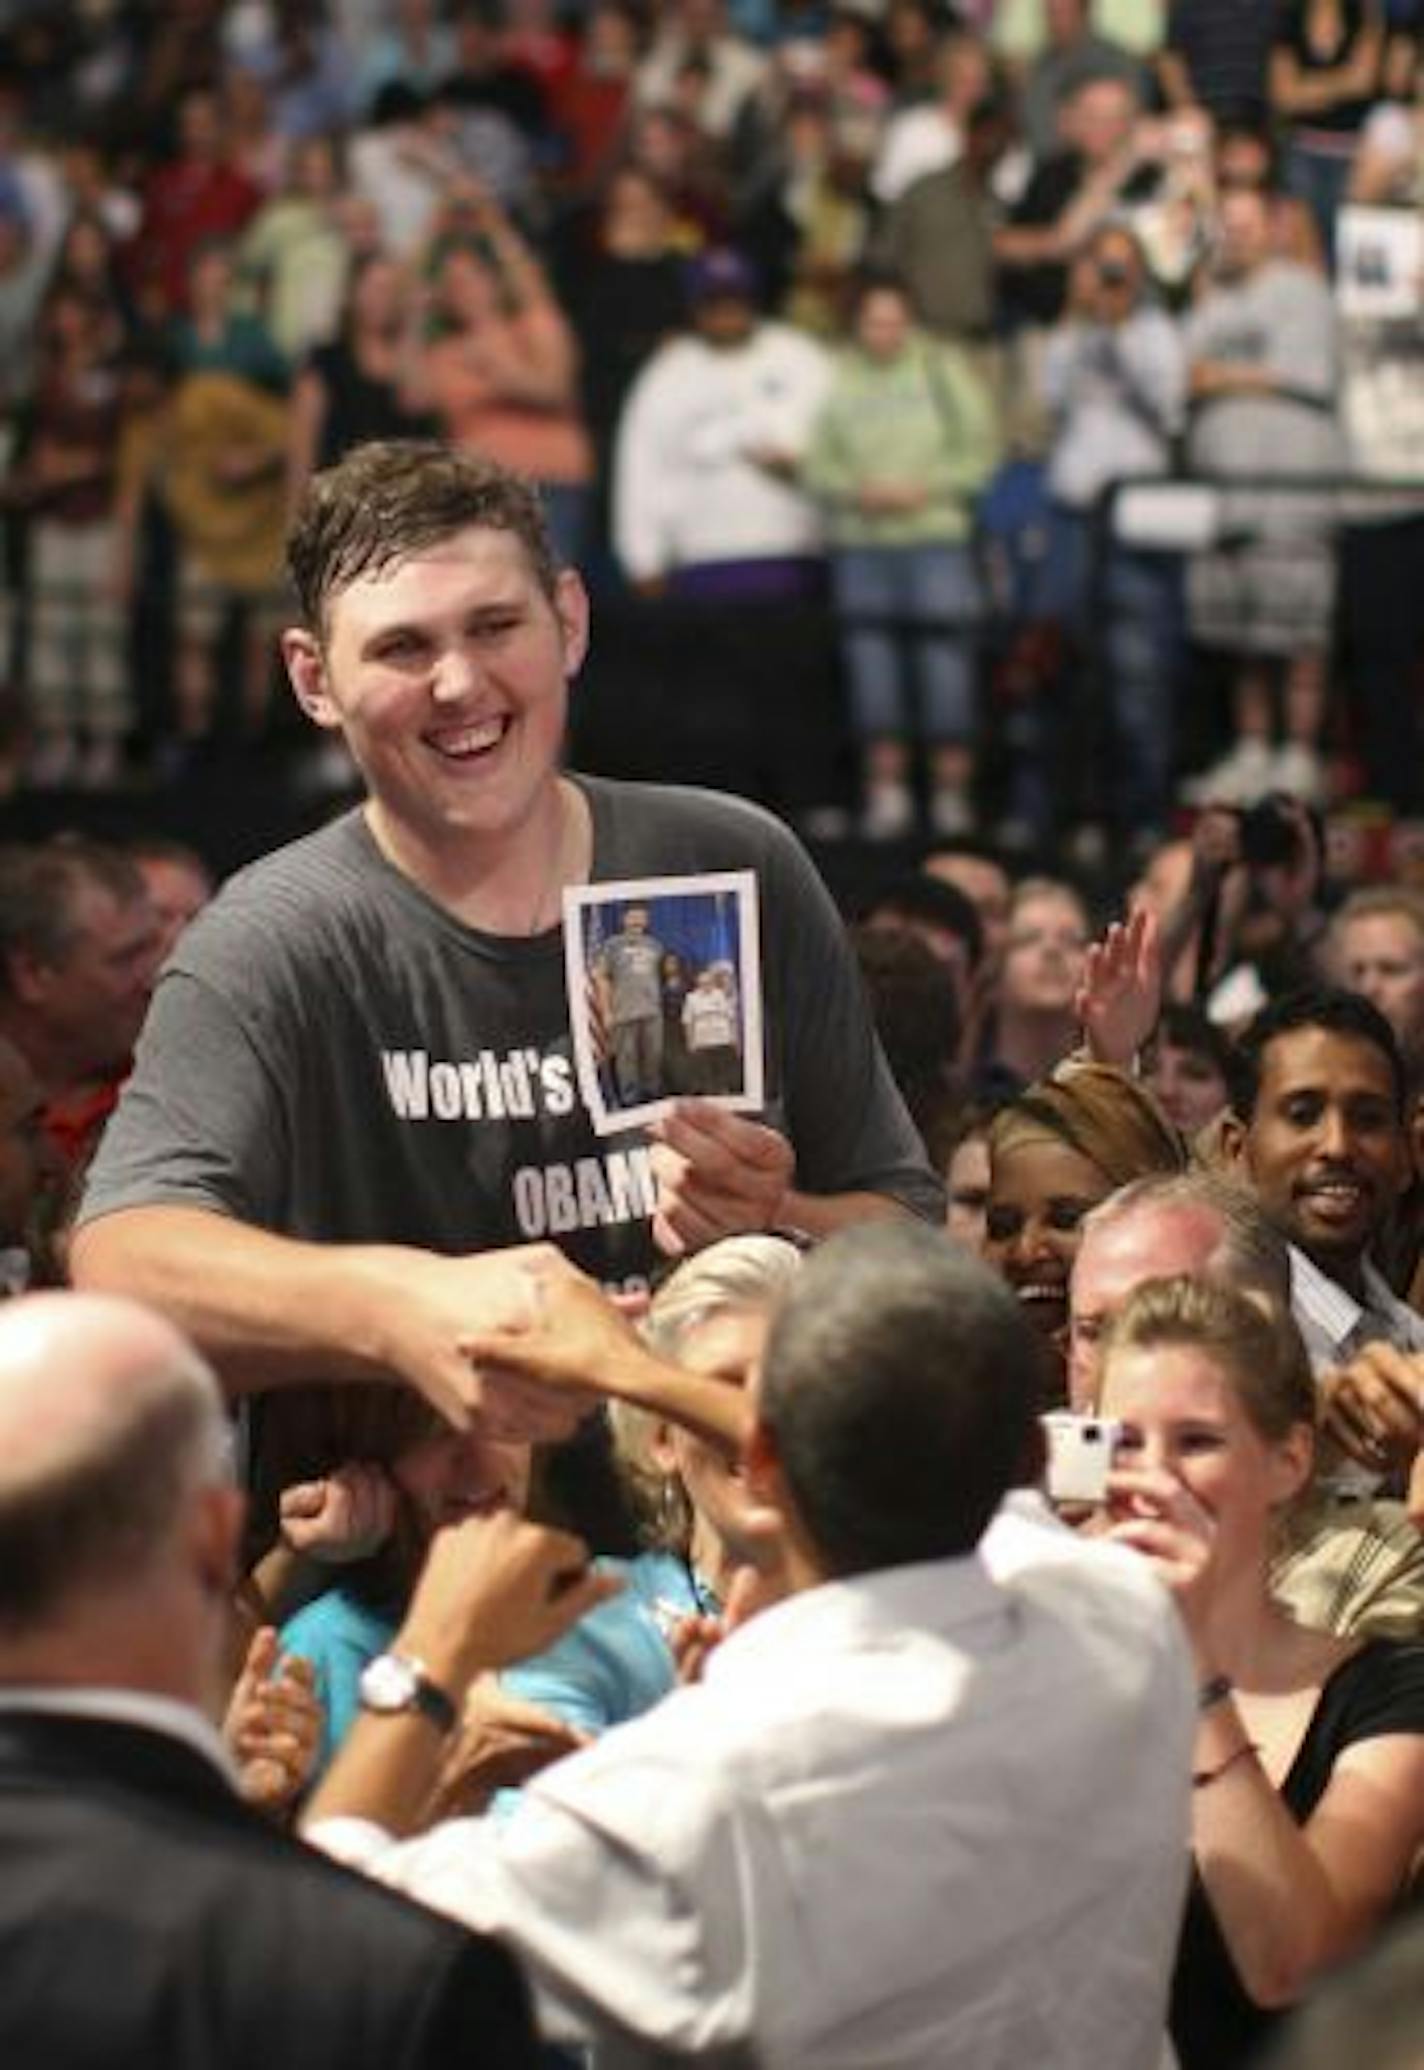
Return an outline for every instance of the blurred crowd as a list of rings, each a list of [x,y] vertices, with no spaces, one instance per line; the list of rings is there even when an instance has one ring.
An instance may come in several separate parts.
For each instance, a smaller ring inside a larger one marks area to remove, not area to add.
[[[959,0],[587,0],[176,0],[7,5],[0,16],[0,290],[8,667],[2,748],[8,783],[45,789],[173,779],[204,741],[287,739],[272,677],[286,516],[311,473],[366,438],[422,434],[491,456],[539,484],[558,549],[624,609],[822,607],[838,629],[848,777],[831,809],[873,839],[963,834],[988,821],[1020,848],[1077,832],[1147,850],[1182,802],[1370,796],[1407,815],[1417,786],[1420,587],[1408,577],[1424,533],[1418,235],[1420,29],[1410,0]],[[338,789],[352,772],[333,747],[317,775]]]

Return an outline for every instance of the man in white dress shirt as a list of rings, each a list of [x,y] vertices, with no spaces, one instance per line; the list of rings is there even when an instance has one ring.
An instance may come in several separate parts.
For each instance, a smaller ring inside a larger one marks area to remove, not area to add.
[[[600,2070],[687,2059],[781,2070],[965,2070],[1030,2063],[1047,2070],[1150,2070],[1156,2062],[1186,1866],[1192,1680],[1174,1612],[1144,1564],[1072,1537],[1041,1512],[999,1505],[1040,1466],[1038,1341],[1002,1282],[928,1229],[884,1225],[833,1239],[811,1256],[769,1339],[742,1461],[750,1492],[775,1518],[787,1595],[733,1632],[713,1654],[703,1680],[538,1777],[509,1821],[455,1820],[405,1843],[442,1747],[427,1704],[363,1716],[319,1795],[314,1832],[323,1844],[516,1949],[534,1982],[548,2035],[593,2043]],[[472,1673],[505,1657],[531,1580],[528,1525],[472,1519],[438,1545],[396,1646],[455,1701]],[[578,1370],[630,1399],[657,1395],[656,1361],[597,1300],[554,1291],[546,1318],[512,1352],[526,1376]]]

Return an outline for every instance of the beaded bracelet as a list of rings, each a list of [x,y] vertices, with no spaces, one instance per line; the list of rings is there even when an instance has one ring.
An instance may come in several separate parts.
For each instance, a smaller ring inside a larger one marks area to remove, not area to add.
[[[1245,1742],[1228,1755],[1216,1768],[1194,1771],[1190,1777],[1193,1790],[1204,1788],[1215,1782],[1238,1762],[1249,1756],[1258,1754],[1260,1750],[1256,1743]]]

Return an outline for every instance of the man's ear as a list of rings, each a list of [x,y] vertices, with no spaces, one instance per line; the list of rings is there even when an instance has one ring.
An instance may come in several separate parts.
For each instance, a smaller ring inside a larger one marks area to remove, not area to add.
[[[236,1587],[240,1569],[240,1551],[245,1515],[245,1498],[240,1490],[230,1485],[210,1484],[195,1491],[188,1519],[188,1546],[195,1574],[204,1593],[223,1599],[230,1599]]]
[[[301,709],[316,725],[327,730],[338,730],[342,723],[340,713],[328,690],[326,666],[321,648],[315,636],[304,628],[292,626],[281,634],[281,649],[290,682]]]
[[[1219,1143],[1228,1165],[1239,1172],[1245,1160],[1245,1147],[1249,1130],[1249,1124],[1233,1111],[1228,1111],[1223,1117],[1219,1126]]]
[[[561,630],[565,679],[570,680],[578,674],[588,650],[590,609],[588,595],[581,576],[573,568],[565,568],[558,574],[554,603]]]
[[[678,1468],[673,1426],[665,1420],[658,1420],[648,1433],[647,1446],[648,1456],[659,1472],[665,1475],[676,1475]]]
[[[1272,1450],[1271,1476],[1274,1507],[1283,1507],[1295,1499],[1309,1483],[1315,1459],[1316,1433],[1308,1423],[1296,1423],[1285,1438],[1276,1443]]]
[[[4,959],[5,988],[13,999],[23,1006],[34,1006],[42,1002],[46,994],[48,976],[56,968],[53,962],[43,960],[24,948],[15,948]]]

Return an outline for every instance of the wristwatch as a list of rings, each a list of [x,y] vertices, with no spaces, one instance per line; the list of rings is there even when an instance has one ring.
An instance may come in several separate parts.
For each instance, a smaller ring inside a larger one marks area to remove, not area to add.
[[[410,1656],[388,1651],[374,1657],[361,1671],[358,1686],[360,1703],[364,1709],[380,1715],[393,1715],[416,1710],[444,1732],[450,1732],[456,1726],[458,1713],[454,1700],[429,1676],[420,1660]]]

